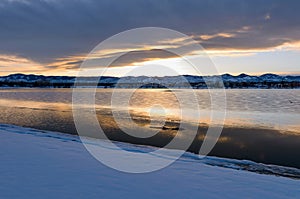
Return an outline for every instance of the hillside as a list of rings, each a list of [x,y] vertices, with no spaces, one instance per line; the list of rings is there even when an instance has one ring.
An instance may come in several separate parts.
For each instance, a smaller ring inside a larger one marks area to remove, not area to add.
[[[207,85],[212,88],[218,88],[222,87],[222,80],[225,88],[300,88],[300,76],[282,76],[274,74],[264,74],[260,76],[253,76],[245,74],[242,74],[235,76],[228,74],[224,74],[220,76],[194,76],[190,75],[178,76],[152,77],[142,76],[134,77],[130,76],[121,78],[117,77],[108,77],[110,76],[103,77],[98,81],[97,77],[80,77],[77,82],[79,86],[89,87],[97,84],[98,87],[107,88],[112,88],[116,87],[121,88],[166,88],[164,87],[173,88],[189,88],[191,87],[197,89],[207,88]],[[51,76],[35,75],[14,74],[0,77],[0,87],[51,87],[60,88],[58,87],[68,88],[73,87],[76,77],[68,76]]]

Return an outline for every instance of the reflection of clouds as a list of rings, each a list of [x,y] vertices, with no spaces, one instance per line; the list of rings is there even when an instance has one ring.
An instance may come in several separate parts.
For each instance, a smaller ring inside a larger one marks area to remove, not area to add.
[[[71,104],[55,102],[55,103],[44,102],[28,100],[19,99],[21,100],[5,99],[0,99],[0,103],[2,106],[18,108],[38,109],[45,110],[54,110],[67,111],[71,111]]]
[[[232,142],[239,147],[241,149],[242,149],[246,148],[246,144],[245,143],[236,141],[237,142]]]
[[[220,136],[218,139],[218,143],[223,143],[232,142],[232,138],[228,136]],[[201,134],[197,136],[197,140],[202,141],[203,141],[206,136],[206,139],[210,139],[214,140],[216,138],[214,137],[210,137],[203,134]]]

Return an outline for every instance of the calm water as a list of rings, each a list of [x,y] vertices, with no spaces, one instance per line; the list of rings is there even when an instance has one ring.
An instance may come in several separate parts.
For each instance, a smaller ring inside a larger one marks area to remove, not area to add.
[[[225,126],[220,139],[210,155],[240,159],[249,159],[254,161],[300,168],[300,90],[268,90],[249,89],[245,90],[226,90],[227,102]],[[33,89],[0,89],[0,123],[5,123],[47,130],[51,130],[76,134],[72,113],[72,89]],[[129,102],[130,113],[137,123],[145,128],[150,128],[156,125],[148,121],[150,116],[156,121],[160,120],[162,116],[174,126],[180,119],[180,108],[184,105],[191,107],[195,106],[194,101],[190,99],[190,90],[174,90],[177,94],[181,96],[183,100],[180,104],[174,94],[167,90],[140,89],[133,94]],[[163,146],[170,141],[170,136],[174,134],[174,129],[164,129],[157,137],[146,139],[135,139],[124,135],[117,128],[114,120],[111,116],[111,101],[112,89],[98,89],[96,95],[96,109],[101,126],[108,132],[111,139],[128,142],[158,146]],[[185,122],[195,125],[201,124],[198,131],[197,139],[188,150],[197,153],[205,134],[206,127],[210,122],[211,99],[207,90],[196,90],[197,102],[200,108],[201,118],[194,117],[196,109],[190,108],[184,118]],[[122,112],[125,108],[122,101],[130,90],[126,89],[114,90],[118,95],[118,105],[113,107]],[[219,106],[213,106],[216,111],[221,111]],[[88,88],[81,91],[88,92]]]
[[[300,134],[300,90],[267,90],[250,89],[246,90],[226,90],[226,97],[227,101],[225,125],[244,127],[262,127],[276,129],[286,132]],[[72,95],[72,90],[68,89],[6,89],[0,91],[0,107],[12,107],[36,110],[71,111]],[[153,90],[147,89],[145,90],[139,90],[133,94],[129,103],[129,109],[143,116],[149,116],[149,114],[165,114],[168,119],[177,119],[180,115],[180,105],[174,94],[165,90]],[[209,123],[211,105],[210,96],[207,90],[196,90],[195,92],[198,98],[198,103],[200,110],[201,118],[194,118],[193,110],[190,110],[191,115],[186,115],[183,119],[188,119],[192,122],[199,122]],[[111,108],[111,97],[112,89],[98,89],[96,96],[96,108]],[[189,107],[193,106],[188,103],[195,103],[189,99],[189,95],[185,94],[191,90],[176,90],[175,92],[187,97],[184,101]],[[127,89],[117,90],[118,96],[126,95]],[[114,108],[122,109],[125,107],[114,105]],[[5,112],[2,112],[2,117],[5,117]],[[219,107],[214,107],[217,111]],[[119,101],[123,100],[121,96]],[[18,118],[17,114],[14,118]]]

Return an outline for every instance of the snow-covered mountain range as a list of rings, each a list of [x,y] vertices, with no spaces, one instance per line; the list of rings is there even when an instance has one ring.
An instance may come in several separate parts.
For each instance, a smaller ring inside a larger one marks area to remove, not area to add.
[[[115,87],[126,88],[135,88],[139,87],[144,88],[162,88],[166,87],[173,88],[207,88],[207,86],[214,88],[218,88],[222,87],[222,83],[226,88],[300,88],[300,76],[295,76],[287,75],[287,76],[272,74],[264,74],[260,76],[253,76],[245,74],[242,74],[235,76],[229,74],[225,74],[218,76],[195,76],[191,75],[175,76],[154,77],[142,76],[135,77],[131,76],[123,77],[101,77],[100,80],[96,77],[79,77],[77,80],[78,86],[91,86],[98,85],[98,87],[111,88]],[[35,75],[14,74],[0,77],[0,87],[73,87],[76,77],[68,76],[51,76]]]

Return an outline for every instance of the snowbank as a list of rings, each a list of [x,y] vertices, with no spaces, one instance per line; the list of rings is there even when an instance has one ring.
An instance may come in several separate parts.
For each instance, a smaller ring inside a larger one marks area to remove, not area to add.
[[[128,174],[113,170],[103,165],[93,158],[85,149],[78,137],[51,132],[42,132],[37,130],[7,125],[0,125],[0,138],[1,142],[0,159],[0,198],[297,198],[300,194],[300,181],[288,178],[265,175],[249,172],[211,166],[199,161],[189,153],[170,166],[162,170],[146,174]],[[128,150],[141,151],[143,147],[122,143],[123,147],[128,146]]]

